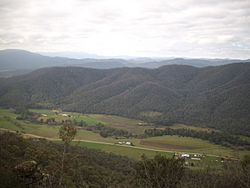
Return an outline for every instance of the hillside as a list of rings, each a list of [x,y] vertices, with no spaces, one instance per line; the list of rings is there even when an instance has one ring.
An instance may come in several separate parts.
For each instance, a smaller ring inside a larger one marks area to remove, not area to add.
[[[9,77],[15,75],[19,75],[27,73],[37,69],[46,67],[63,66],[76,66],[93,68],[104,69],[119,67],[124,67],[125,60],[119,59],[92,59],[88,58],[84,59],[76,59],[64,57],[51,57],[34,53],[28,51],[15,49],[10,49],[6,50],[0,50],[0,77]]]
[[[61,57],[57,56],[53,57],[44,55],[23,50],[15,49],[9,49],[5,50],[0,50],[0,77],[8,77],[26,74],[37,69],[46,67],[63,66],[69,66],[90,68],[101,69],[105,69],[127,67],[136,67],[149,68],[151,69],[166,65],[178,64],[183,65],[189,65],[197,67],[203,67],[211,65],[220,65],[232,63],[236,63],[245,62],[245,60],[225,59],[195,59],[173,58],[168,59],[160,58],[126,58],[126,59],[115,57],[114,58],[110,57],[100,59],[90,58],[74,59],[76,58]]]
[[[200,68],[184,65],[171,65],[165,66],[155,69],[133,68],[122,68],[103,70],[91,69],[75,67],[62,67],[44,68],[25,75],[0,80],[0,105],[6,107],[12,107],[22,105],[26,105],[30,107],[58,107],[64,110],[88,113],[99,113],[119,115],[142,119],[147,121],[161,124],[182,123],[191,124],[199,126],[209,126],[239,134],[250,135],[250,116],[248,112],[250,111],[250,63],[238,63],[220,66]]]

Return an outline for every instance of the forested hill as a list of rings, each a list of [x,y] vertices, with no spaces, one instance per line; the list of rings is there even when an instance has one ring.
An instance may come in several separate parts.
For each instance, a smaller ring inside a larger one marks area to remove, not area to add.
[[[22,105],[26,105],[30,107],[59,107],[65,110],[92,113],[99,113],[114,114],[138,118],[157,123],[166,124],[177,122],[214,127],[238,133],[250,135],[250,63],[238,63],[220,66],[200,68],[184,65],[171,65],[165,66],[155,69],[133,68],[122,68],[103,70],[91,69],[75,67],[57,67],[40,69],[26,75],[3,79],[0,80],[0,106],[11,107]]]
[[[62,57],[52,57],[31,52],[23,50],[13,49],[8,49],[4,50],[0,50],[0,77],[9,77],[13,76],[22,75],[41,68],[57,66],[69,66],[100,69],[105,69],[127,67],[131,67],[154,68],[158,68],[165,65],[176,64],[189,65],[199,67],[204,67],[210,65],[221,65],[233,63],[242,63],[247,62],[247,60],[231,59],[197,59],[175,58],[166,58],[168,59],[160,58],[136,58],[126,59],[115,57],[106,58],[102,59],[88,58],[78,59]]]

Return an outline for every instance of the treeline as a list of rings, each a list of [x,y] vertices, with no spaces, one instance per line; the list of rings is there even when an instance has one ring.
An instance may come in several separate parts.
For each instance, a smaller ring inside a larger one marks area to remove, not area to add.
[[[147,136],[151,136],[149,137],[168,135],[174,135],[197,138],[209,141],[209,142],[225,146],[230,147],[241,147],[247,149],[249,149],[250,148],[250,144],[248,141],[244,140],[237,136],[234,136],[224,132],[214,131],[198,131],[190,129],[170,129],[172,128],[159,129],[153,128],[155,129],[149,129],[145,130],[144,135]]]
[[[123,137],[125,138],[129,138],[133,136],[132,133],[129,132],[125,130],[112,128],[110,127],[108,127],[100,123],[96,124],[98,125],[86,125],[86,130],[98,133],[103,137],[115,137],[119,138]]]
[[[249,177],[250,175],[250,158],[246,157],[243,161],[225,162],[224,168],[220,172],[209,169],[192,170],[185,167],[184,163],[184,159],[176,159],[158,155],[151,159],[145,156],[139,161],[135,161],[131,159],[113,154],[69,145],[66,153],[64,157],[64,167],[63,180],[61,185],[58,184],[61,174],[60,167],[63,149],[63,145],[50,142],[43,139],[25,139],[20,135],[6,132],[0,134],[0,146],[1,150],[0,157],[0,187],[9,188],[17,187],[18,188],[25,188],[29,187],[36,188],[41,188],[45,187],[50,188],[68,187],[77,188],[83,187],[104,188],[114,188],[118,187],[123,188],[182,188],[193,188],[197,187],[208,188],[243,188],[250,187]]]
[[[18,120],[23,120],[36,121],[36,119],[39,115],[29,111],[29,109],[23,106],[19,106],[15,108],[15,113],[19,115],[15,118]]]

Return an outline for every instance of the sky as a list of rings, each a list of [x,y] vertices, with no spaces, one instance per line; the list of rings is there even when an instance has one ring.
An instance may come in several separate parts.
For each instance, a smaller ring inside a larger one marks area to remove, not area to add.
[[[231,58],[246,59],[250,58],[250,0],[156,0],[0,0],[0,49],[22,49],[37,52],[84,52],[94,54],[109,56],[165,57],[227,58]]]

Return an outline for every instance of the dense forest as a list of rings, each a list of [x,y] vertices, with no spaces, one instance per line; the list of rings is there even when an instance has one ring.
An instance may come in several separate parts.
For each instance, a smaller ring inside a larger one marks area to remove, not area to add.
[[[6,107],[26,106],[30,107],[53,108],[61,108],[68,111],[74,111],[86,113],[95,113],[112,114],[130,117],[140,119],[158,124],[167,125],[174,123],[181,123],[192,124],[198,126],[207,126],[237,134],[250,135],[250,108],[250,63],[239,63],[213,67],[198,68],[184,65],[174,65],[164,66],[157,69],[129,68],[122,68],[102,70],[72,67],[58,67],[41,69],[25,75],[0,80],[0,105]]]
[[[208,188],[212,187],[217,188],[244,188],[250,186],[249,178],[250,174],[250,157],[245,157],[244,161],[231,161],[225,162],[224,168],[219,171],[215,171],[211,169],[190,170],[189,168],[185,167],[183,159],[168,158],[159,155],[152,159],[142,156],[141,161],[135,161],[128,158],[119,156],[112,154],[69,145],[66,150],[63,149],[63,144],[55,143],[50,142],[44,139],[33,138],[25,139],[20,135],[14,133],[2,132],[0,135],[0,144],[1,148],[0,159],[0,187],[6,188],[19,187],[32,187],[37,188],[46,187],[50,188],[61,187],[120,187],[146,187],[151,188],[155,187],[164,188],[175,188],[179,187],[186,188],[190,188],[199,187]],[[65,151],[64,160],[64,170],[61,169],[62,158]]]

